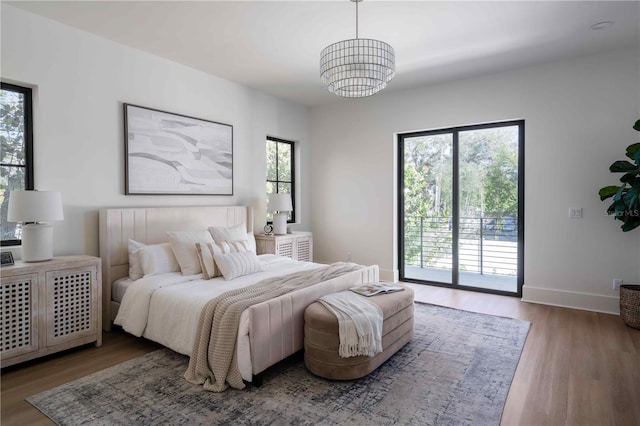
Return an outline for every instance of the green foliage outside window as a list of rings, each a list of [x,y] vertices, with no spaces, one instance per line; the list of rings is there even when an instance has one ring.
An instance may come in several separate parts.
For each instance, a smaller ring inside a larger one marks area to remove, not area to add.
[[[443,267],[443,263],[451,262],[452,236],[451,218],[453,209],[453,138],[451,133],[418,136],[404,139],[404,158],[405,264],[410,265],[421,265],[427,267]],[[518,218],[518,126],[509,126],[459,132],[458,155],[460,231],[464,238],[479,238],[480,228],[480,218],[494,218],[499,227],[504,223],[504,218]]]

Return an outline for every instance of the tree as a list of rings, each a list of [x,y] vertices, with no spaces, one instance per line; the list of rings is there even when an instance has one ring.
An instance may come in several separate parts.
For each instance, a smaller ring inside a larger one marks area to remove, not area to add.
[[[511,150],[507,150],[505,146],[501,144],[492,162],[486,171],[486,175],[484,181],[484,204],[483,209],[486,215],[498,217],[516,217],[518,209],[518,162],[517,153]]]

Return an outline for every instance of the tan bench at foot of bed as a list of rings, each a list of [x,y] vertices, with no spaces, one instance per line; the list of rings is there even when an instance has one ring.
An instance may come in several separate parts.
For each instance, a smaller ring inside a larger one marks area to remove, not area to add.
[[[319,302],[314,302],[306,308],[304,316],[304,359],[307,369],[314,374],[325,378],[337,380],[350,380],[363,377],[370,373],[392,356],[396,352],[412,339],[414,327],[414,291],[405,285],[405,290],[388,294],[384,294],[368,297],[367,300],[376,303],[381,309],[384,316],[382,334],[382,343],[383,351],[372,357],[363,356],[344,358],[339,357],[339,339],[337,318]]]

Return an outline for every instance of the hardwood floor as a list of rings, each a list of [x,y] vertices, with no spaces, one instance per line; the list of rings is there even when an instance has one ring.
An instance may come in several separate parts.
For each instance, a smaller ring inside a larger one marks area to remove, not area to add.
[[[640,331],[626,326],[618,316],[526,303],[515,298],[426,286],[412,285],[416,292],[416,300],[465,310],[528,320],[532,325],[508,397],[502,419],[502,425],[610,425],[627,426],[640,425]],[[157,345],[121,332],[104,333],[102,348],[87,346],[20,365],[3,369],[1,381],[1,415],[0,422],[3,426],[53,424],[47,418],[25,401],[25,397],[56,386],[157,349]]]

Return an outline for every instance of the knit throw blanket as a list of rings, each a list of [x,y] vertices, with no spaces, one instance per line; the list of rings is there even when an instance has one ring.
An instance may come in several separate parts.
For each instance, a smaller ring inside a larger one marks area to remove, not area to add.
[[[361,265],[341,262],[311,270],[266,279],[254,285],[226,292],[208,302],[201,312],[195,339],[188,368],[184,375],[186,380],[195,384],[202,384],[205,390],[221,392],[230,386],[237,389],[243,389],[245,385],[238,367],[237,354],[237,339],[240,317],[243,311],[251,306],[296,290],[311,286],[363,268]]]
[[[383,321],[383,313],[378,305],[351,291],[345,291],[321,297],[318,301],[337,317],[339,326],[339,337],[340,341],[339,352],[340,357],[345,358],[359,356],[373,356],[377,353],[382,352],[382,344],[381,340]]]

